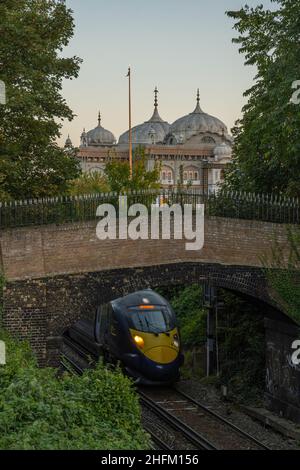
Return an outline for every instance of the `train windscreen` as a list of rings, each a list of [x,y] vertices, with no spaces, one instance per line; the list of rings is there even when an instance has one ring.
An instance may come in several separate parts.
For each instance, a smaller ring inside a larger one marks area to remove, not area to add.
[[[136,310],[131,310],[128,315],[131,328],[135,329],[135,330],[147,333],[163,333],[168,332],[175,328],[175,324],[174,317],[171,312],[166,309],[155,309],[151,310],[144,311]]]

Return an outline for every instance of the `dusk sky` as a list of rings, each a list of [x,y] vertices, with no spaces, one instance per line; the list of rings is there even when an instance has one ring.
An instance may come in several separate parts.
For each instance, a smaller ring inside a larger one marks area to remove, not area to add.
[[[159,110],[162,118],[170,123],[194,110],[196,101],[196,89],[200,88],[202,110],[219,118],[230,128],[240,116],[245,99],[242,94],[252,83],[256,70],[244,66],[244,57],[238,53],[238,46],[231,43],[232,37],[236,34],[233,30],[233,21],[225,15],[225,10],[238,9],[246,3],[252,7],[262,3],[268,8],[270,1],[240,0],[153,0],[66,0],[67,6],[73,10],[76,24],[75,35],[64,54],[68,56],[77,55],[84,60],[78,79],[65,82],[63,92],[68,103],[77,116],[72,123],[65,122],[61,141],[63,144],[69,132],[74,145],[78,145],[83,126],[87,131],[97,126],[97,112],[101,110],[103,127],[113,132],[117,139],[128,127],[128,82],[125,78],[129,63],[133,70],[133,126],[149,119],[153,111],[153,91],[156,85],[159,89]]]

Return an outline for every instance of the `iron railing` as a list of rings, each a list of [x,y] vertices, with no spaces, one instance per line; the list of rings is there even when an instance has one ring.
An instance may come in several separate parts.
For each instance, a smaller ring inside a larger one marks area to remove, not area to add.
[[[128,201],[128,206],[137,203],[143,204],[150,208],[152,204],[190,204],[194,207],[198,204],[205,204],[206,215],[221,217],[264,221],[282,224],[300,224],[300,200],[271,195],[261,195],[249,193],[221,191],[206,195],[200,190],[194,189],[158,189],[156,190],[147,190],[127,193]],[[118,209],[119,197],[117,193],[100,193],[81,196],[48,198],[9,202],[0,202],[0,229],[13,228],[34,225],[59,224],[96,220],[97,207],[102,204],[111,204]]]

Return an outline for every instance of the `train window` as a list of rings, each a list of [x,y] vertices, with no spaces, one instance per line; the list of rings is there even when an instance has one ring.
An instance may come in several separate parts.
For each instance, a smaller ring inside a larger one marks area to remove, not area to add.
[[[132,328],[138,331],[144,332],[155,333],[162,333],[170,331],[175,328],[174,318],[171,312],[166,309],[155,309],[157,310],[138,311],[140,310],[131,311],[128,315],[129,321]]]
[[[107,309],[107,313],[109,325],[109,328],[111,335],[116,336],[118,335],[119,330],[119,326],[118,321],[116,317],[113,309],[111,305],[112,304],[108,304]]]

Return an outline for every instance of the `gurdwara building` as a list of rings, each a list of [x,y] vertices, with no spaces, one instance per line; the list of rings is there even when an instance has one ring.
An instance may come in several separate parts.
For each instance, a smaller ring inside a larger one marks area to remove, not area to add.
[[[225,167],[231,162],[233,139],[229,134],[226,125],[219,119],[203,111],[200,105],[200,94],[198,89],[196,107],[192,112],[178,119],[171,125],[160,117],[158,106],[158,91],[156,87],[155,92],[154,111],[152,117],[147,121],[132,128],[132,137],[133,149],[139,146],[143,146],[146,152],[148,169],[152,169],[158,161],[160,165],[160,182],[163,188],[167,188],[182,184],[189,187],[202,188],[210,192],[215,190],[222,183]],[[108,161],[115,159],[122,160],[129,160],[129,131],[124,132],[117,141],[113,133],[102,126],[101,116],[99,112],[97,127],[87,132],[84,130],[80,139],[80,146],[77,155],[81,163],[83,172],[103,172]],[[72,147],[72,143],[69,137],[66,142],[66,148]]]

